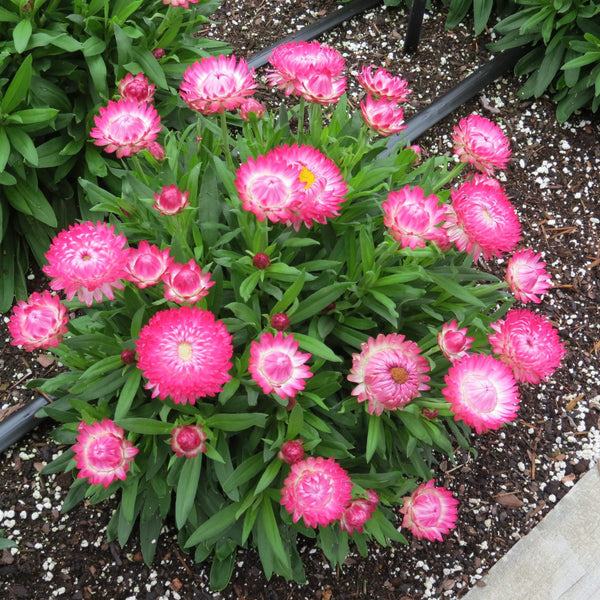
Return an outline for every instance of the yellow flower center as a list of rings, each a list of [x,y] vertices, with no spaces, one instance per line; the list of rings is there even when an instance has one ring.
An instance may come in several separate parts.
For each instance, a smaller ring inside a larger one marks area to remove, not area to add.
[[[192,345],[186,342],[181,342],[178,346],[178,355],[181,360],[186,362],[192,359]]]
[[[309,189],[316,179],[315,174],[310,171],[306,166],[303,166],[301,171],[299,175],[299,181],[305,184],[305,189]]]
[[[390,370],[391,378],[398,384],[405,384],[408,379],[408,372],[404,368],[398,367],[392,367]]]

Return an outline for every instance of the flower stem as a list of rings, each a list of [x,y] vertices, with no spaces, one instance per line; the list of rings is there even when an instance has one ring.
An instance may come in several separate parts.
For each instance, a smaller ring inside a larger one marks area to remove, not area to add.
[[[220,119],[223,141],[223,147],[228,166],[232,170],[234,169],[229,140],[229,133],[227,125],[226,117],[226,113],[222,112],[220,115]]]
[[[143,182],[148,186],[149,186],[149,182],[147,177],[142,167],[142,165],[136,153],[135,153],[131,155],[131,158],[135,168],[135,171],[140,175]]]

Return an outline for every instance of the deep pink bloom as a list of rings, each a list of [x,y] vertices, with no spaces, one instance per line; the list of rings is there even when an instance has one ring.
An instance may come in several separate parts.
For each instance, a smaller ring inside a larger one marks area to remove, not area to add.
[[[177,214],[190,204],[189,199],[189,191],[182,191],[174,184],[167,186],[163,186],[161,193],[155,193],[154,196],[155,203],[153,204],[153,208],[163,215],[168,216],[172,216]]]
[[[484,180],[478,179],[464,183],[457,189],[451,191],[452,204],[448,209],[444,226],[447,230],[449,239],[455,244],[458,250],[473,254],[474,260],[478,260],[481,255],[486,261],[493,256],[500,256],[504,253],[514,250],[521,237],[521,227],[515,210],[501,186],[492,185]]]
[[[299,438],[287,441],[283,443],[277,457],[287,463],[292,464],[304,459],[303,439]]]
[[[545,268],[546,264],[542,259],[541,255],[536,253],[531,249],[527,248],[516,251],[509,259],[507,263],[506,280],[515,298],[525,303],[529,302],[540,303],[541,301],[539,296],[545,294],[552,286],[551,278]]]
[[[363,66],[357,78],[359,83],[366,91],[371,96],[375,99],[385,98],[390,101],[399,102],[406,102],[411,91],[408,87],[408,81],[398,76],[393,76],[383,68],[378,68],[373,74],[374,65],[370,65],[366,67]]]
[[[321,457],[310,457],[292,464],[290,473],[284,482],[284,486],[281,491],[282,497],[280,502],[291,516],[294,523],[302,517],[306,526],[315,528],[319,525],[325,526],[342,517],[346,507],[351,500],[352,483],[347,473],[333,458],[325,459]]]
[[[376,506],[379,500],[377,493],[373,490],[367,490],[368,494],[368,498],[357,498],[352,500],[346,508],[340,520],[340,527],[342,531],[346,531],[351,535],[356,531],[362,534],[365,522],[372,517],[372,513],[376,510]]]
[[[229,57],[223,56],[209,56],[193,63],[184,74],[180,90],[181,97],[191,108],[203,114],[208,115],[238,108],[246,97],[252,95],[257,85],[254,76],[254,70],[249,70],[247,62],[243,59],[238,60],[233,55]]]
[[[231,379],[229,372],[232,366],[230,360],[233,354],[232,337],[222,322],[216,320],[212,312],[195,307],[184,306],[157,312],[142,329],[136,344],[138,356],[138,367],[148,381],[145,387],[152,390],[152,397],[159,396],[162,400],[168,396],[177,404],[195,404],[196,399],[214,395],[221,391],[223,385]]]
[[[546,317],[525,309],[513,309],[508,312],[505,318],[490,324],[495,333],[489,335],[489,340],[493,350],[512,371],[519,382],[537,383],[548,378],[560,365],[566,353],[566,349],[560,340],[557,331]]]
[[[172,6],[177,7],[181,6],[185,9],[189,9],[189,5],[191,4],[195,4],[199,2],[199,0],[162,0],[163,4]]]
[[[165,292],[164,297],[179,304],[185,303],[192,304],[207,296],[209,288],[213,286],[215,282],[211,280],[211,274],[202,272],[201,268],[195,263],[194,259],[190,259],[188,263],[184,264],[176,263],[169,265],[162,278],[165,285]]]
[[[116,426],[112,420],[104,419],[100,422],[89,425],[84,422],[80,422],[78,429],[77,443],[72,448],[75,454],[76,465],[79,470],[77,478],[87,478],[92,485],[101,484],[105,489],[115,480],[125,480],[129,465],[138,451],[131,442],[125,439],[123,429]]]
[[[368,95],[360,104],[361,112],[366,125],[384,137],[405,130],[403,109],[398,106],[396,102],[390,101],[384,98],[377,100]]]
[[[304,72],[297,76],[295,92],[308,102],[326,105],[337,103],[346,90],[346,81],[345,77],[334,78],[327,73]]]
[[[126,275],[125,267],[130,253],[125,247],[126,239],[123,234],[115,235],[113,225],[87,222],[70,226],[68,230],[63,230],[53,240],[46,257],[49,264],[42,269],[51,278],[50,287],[54,290],[64,290],[69,301],[77,294],[79,301],[90,307],[94,300],[101,302],[104,294],[110,300],[114,299],[113,289],[124,289],[121,281]]]
[[[425,197],[423,189],[415,186],[412,190],[407,184],[402,190],[389,192],[387,201],[382,203],[384,214],[384,225],[390,229],[390,234],[400,243],[402,248],[408,247],[412,249],[419,247],[425,247],[426,241],[435,241],[444,238],[445,234],[444,230],[438,227],[443,221],[446,213],[446,208],[439,205],[439,199],[433,194]]]
[[[196,425],[184,425],[175,427],[171,433],[170,443],[173,450],[178,457],[186,456],[186,459],[197,457],[202,452],[206,452],[207,449],[205,443],[207,436],[201,424]]]
[[[53,295],[46,289],[42,294],[35,292],[28,298],[27,302],[21,300],[13,309],[13,313],[8,324],[8,328],[12,338],[11,345],[22,345],[26,351],[31,351],[39,348],[44,349],[57,347],[67,330],[68,317],[66,307],[60,302],[60,298]]]
[[[91,129],[90,136],[95,139],[94,144],[98,146],[105,146],[105,151],[110,153],[115,151],[117,158],[127,157],[144,149],[156,140],[158,134],[162,128],[159,115],[151,104],[139,103],[134,100],[119,99],[117,102],[109,101],[108,105],[99,109],[100,116],[94,116],[95,127]]]
[[[166,53],[164,49],[159,47],[152,50],[152,52],[153,56],[158,60],[164,57]]]
[[[360,403],[368,399],[368,410],[370,414],[380,415],[384,411],[401,409],[412,400],[421,395],[421,391],[430,389],[426,384],[430,377],[426,374],[430,369],[427,359],[419,355],[421,351],[417,344],[408,340],[402,334],[379,334],[376,339],[371,338],[365,343],[361,344],[361,354],[353,354],[353,365],[347,380],[358,384],[351,393]]]
[[[483,173],[492,174],[495,168],[501,169],[505,167],[511,154],[509,141],[499,127],[489,120],[476,114],[472,114],[460,120],[458,125],[454,127],[454,133],[452,137],[455,152],[459,157],[460,161],[471,164]]]
[[[445,357],[454,364],[467,355],[472,343],[476,339],[467,335],[468,328],[459,328],[455,319],[448,323],[444,323],[440,332],[438,335],[437,340],[440,349]]]
[[[148,78],[144,76],[144,74],[140,72],[134,76],[130,73],[127,74],[125,78],[120,81],[118,87],[118,92],[121,97],[127,100],[134,101],[139,104],[152,102],[155,92],[156,85],[150,84]]]
[[[520,399],[517,383],[510,368],[502,362],[490,355],[474,354],[465,357],[451,367],[445,377],[446,387],[441,391],[451,405],[455,420],[461,420],[481,434],[489,430],[500,428],[503,424],[511,421],[516,417]]]
[[[283,331],[290,326],[290,320],[286,313],[277,313],[272,315],[270,319],[270,323],[272,327],[278,331]]]
[[[445,487],[435,487],[433,478],[414,490],[411,495],[404,498],[404,503],[400,511],[404,516],[401,527],[409,528],[414,536],[420,539],[426,538],[431,541],[443,541],[442,534],[446,534],[454,528],[458,515],[457,507],[459,503]]]
[[[264,333],[258,342],[252,341],[250,348],[250,356],[248,370],[252,377],[266,394],[273,392],[283,399],[294,396],[305,387],[305,380],[313,376],[305,362],[312,356],[308,353],[303,353],[298,351],[299,344],[292,335],[284,336],[280,330],[274,337],[271,333]]]
[[[126,267],[126,279],[134,283],[137,287],[142,289],[157,284],[162,278],[164,274],[173,262],[173,258],[169,254],[169,247],[161,251],[156,245],[150,245],[146,240],[142,240],[137,249],[130,249],[129,254],[129,258]]]
[[[238,109],[238,113],[241,119],[245,121],[250,121],[250,113],[253,113],[258,120],[263,117],[266,111],[266,106],[253,98],[245,98],[242,102]]]
[[[271,265],[271,261],[268,255],[264,253],[257,253],[252,257],[253,266],[258,269],[263,270],[267,268]]]
[[[135,364],[136,360],[135,351],[127,349],[126,349],[122,351],[121,355],[121,359],[123,363],[127,365],[131,364]]]

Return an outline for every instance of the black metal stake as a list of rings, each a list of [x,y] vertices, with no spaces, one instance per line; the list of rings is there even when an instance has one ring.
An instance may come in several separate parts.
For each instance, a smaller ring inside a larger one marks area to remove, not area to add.
[[[410,54],[417,50],[420,38],[421,28],[425,10],[426,0],[413,0],[409,15],[408,23],[404,47],[404,52]]]

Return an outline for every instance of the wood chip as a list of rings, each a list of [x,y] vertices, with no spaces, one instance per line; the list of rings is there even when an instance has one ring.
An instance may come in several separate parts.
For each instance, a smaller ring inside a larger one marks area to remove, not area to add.
[[[496,496],[496,501],[503,506],[510,508],[517,508],[523,506],[523,501],[519,497],[514,494],[507,493],[505,494],[500,494]]]

